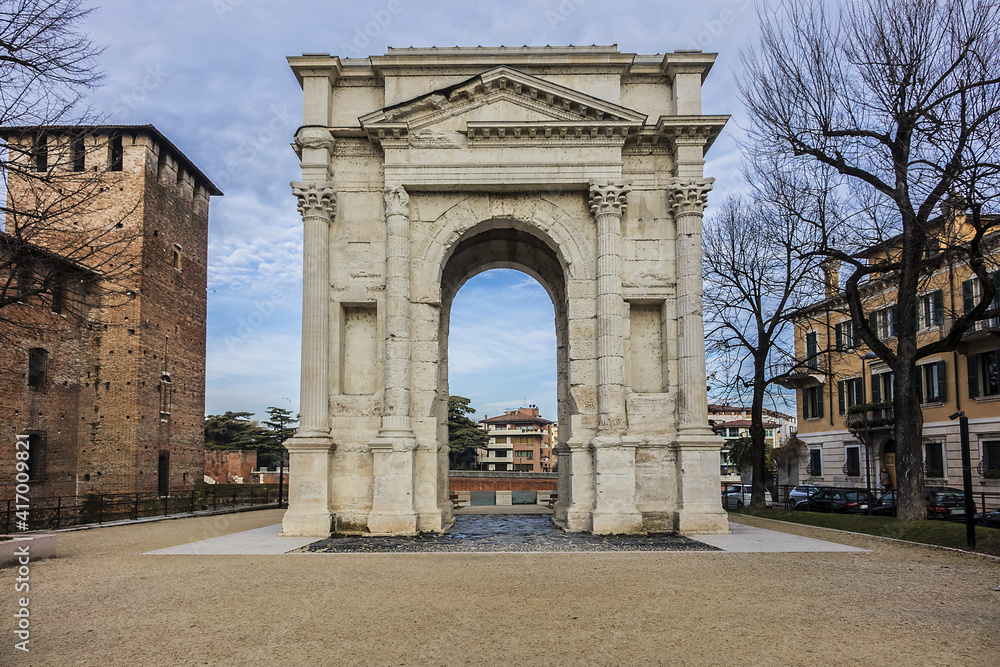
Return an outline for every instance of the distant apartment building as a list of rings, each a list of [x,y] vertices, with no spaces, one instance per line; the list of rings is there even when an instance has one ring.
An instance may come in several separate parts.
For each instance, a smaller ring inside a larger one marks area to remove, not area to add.
[[[751,408],[718,404],[709,404],[708,409],[710,425],[715,433],[722,437],[723,443],[720,455],[722,482],[740,482],[740,473],[729,457],[729,449],[732,442],[749,435]],[[764,409],[765,444],[773,448],[782,447],[797,429],[796,417],[768,409]]]
[[[8,170],[7,195],[8,211],[0,238],[0,255],[17,267],[0,276],[7,286],[28,296],[4,308],[0,322],[0,431],[7,434],[0,442],[0,481],[14,481],[18,447],[27,447],[33,496],[159,491],[188,488],[204,477],[204,424],[208,215],[210,198],[223,193],[153,125],[104,126],[1,129],[16,167]],[[30,217],[36,202],[52,201],[55,177],[87,179],[95,186],[86,213],[51,217],[44,232],[25,240],[11,210]],[[80,229],[92,230],[99,242],[119,238],[115,258],[102,257],[100,244],[91,255],[68,253]],[[41,280],[48,286],[43,293],[34,288]],[[125,262],[129,271],[116,271]]]
[[[553,422],[541,417],[536,405],[506,411],[504,415],[480,420],[477,425],[488,432],[489,440],[487,448],[479,450],[478,461],[482,470],[495,471],[539,472],[553,472],[556,468],[555,454],[553,449],[556,442],[553,436]]]
[[[845,297],[839,288],[839,270],[829,263],[826,267],[827,297],[802,310],[795,324],[795,351],[808,370],[789,377],[785,385],[797,390],[800,421],[798,436],[804,444],[788,482],[862,486],[879,484],[883,468],[893,488],[896,482],[896,443],[893,398],[897,390],[892,370],[864,346],[847,313]],[[959,422],[950,417],[960,410],[969,418],[974,491],[1000,491],[1000,318],[979,321],[965,333],[956,350],[919,359],[919,393],[923,414],[922,451],[925,485],[962,487],[961,440]],[[951,320],[974,306],[984,289],[967,264],[952,259],[948,253],[938,253],[918,295],[918,346],[939,339],[949,330]],[[875,279],[862,287],[862,299],[873,329],[891,347],[895,345],[896,295],[892,286]],[[970,226],[962,213],[950,213],[932,221],[941,235],[954,239],[968,238]],[[1000,289],[1000,232],[992,232],[982,241],[992,256],[989,261],[992,283]],[[873,248],[872,253],[892,252],[894,240]],[[995,226],[996,216],[983,222]]]

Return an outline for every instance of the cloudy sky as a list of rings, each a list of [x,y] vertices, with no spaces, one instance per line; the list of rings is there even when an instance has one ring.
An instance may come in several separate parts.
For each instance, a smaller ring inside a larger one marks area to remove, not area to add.
[[[697,48],[721,53],[705,85],[705,113],[734,115],[727,132],[712,149],[705,172],[717,179],[714,201],[739,185],[739,155],[734,142],[742,120],[734,83],[739,71],[739,49],[757,37],[757,20],[752,0],[659,1],[519,0],[469,2],[414,0],[268,2],[264,0],[174,0],[170,2],[103,0],[84,25],[96,43],[107,46],[100,63],[107,81],[88,101],[114,124],[155,124],[226,193],[213,201],[210,217],[207,412],[249,411],[261,414],[269,404],[298,410],[301,298],[301,222],[288,183],[299,178],[297,159],[288,144],[301,121],[301,92],[284,58],[309,52],[355,57],[385,53],[387,46],[431,46],[617,44],[621,52],[647,54]],[[535,402],[546,416],[555,417],[555,341],[552,306],[540,285],[516,271],[490,271],[470,280],[458,295],[453,314],[450,345],[451,392],[469,396],[480,415]],[[516,332],[496,325],[510,320],[489,315],[511,312],[513,303],[521,316]]]

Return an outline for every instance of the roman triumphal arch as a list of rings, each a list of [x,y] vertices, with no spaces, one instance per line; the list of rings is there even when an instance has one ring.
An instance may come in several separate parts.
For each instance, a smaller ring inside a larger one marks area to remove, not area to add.
[[[704,156],[728,118],[701,114],[701,85],[716,56],[687,51],[652,57],[621,53],[614,47],[563,47],[390,49],[386,55],[353,60],[313,54],[288,59],[304,93],[304,123],[294,136],[303,178],[292,186],[304,224],[304,274],[301,425],[287,444],[291,457],[290,499],[283,534],[317,536],[339,533],[398,534],[446,530],[453,521],[447,486],[447,339],[451,303],[465,280],[492,267],[518,268],[539,280],[554,302],[557,334],[559,495],[554,519],[568,531],[713,533],[729,531],[720,503],[719,441],[708,426],[701,293],[701,224],[711,180],[703,177]]]

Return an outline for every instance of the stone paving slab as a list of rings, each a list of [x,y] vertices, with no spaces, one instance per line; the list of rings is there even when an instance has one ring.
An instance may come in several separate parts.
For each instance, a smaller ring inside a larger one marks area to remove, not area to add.
[[[281,523],[275,525],[218,537],[149,552],[143,555],[273,555],[284,554],[307,545],[315,541],[316,537],[279,537],[281,530]]]

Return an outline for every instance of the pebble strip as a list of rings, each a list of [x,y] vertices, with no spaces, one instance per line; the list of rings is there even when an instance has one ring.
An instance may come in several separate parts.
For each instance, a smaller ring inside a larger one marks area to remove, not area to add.
[[[297,550],[297,552],[328,553],[403,553],[411,552],[495,553],[679,551],[721,551],[717,548],[685,537],[669,535],[631,536],[621,535],[592,535],[584,533],[566,533],[555,527],[549,515],[459,515],[449,532],[442,535],[430,533],[409,537],[336,536],[317,541]]]

